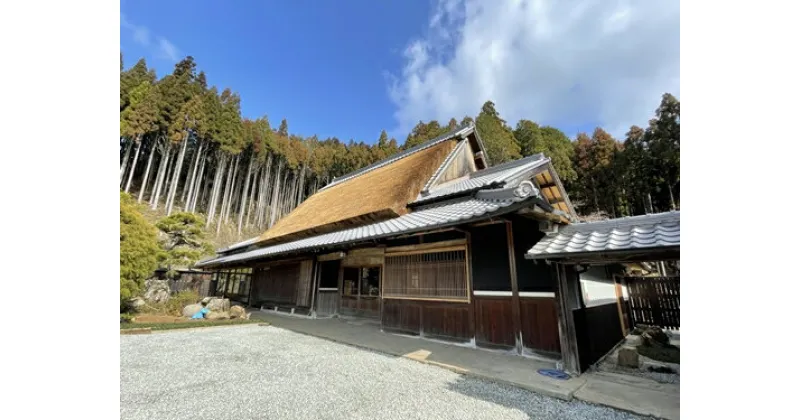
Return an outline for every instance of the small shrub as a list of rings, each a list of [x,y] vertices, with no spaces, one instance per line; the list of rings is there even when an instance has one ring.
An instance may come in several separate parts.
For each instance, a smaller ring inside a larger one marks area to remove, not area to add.
[[[182,316],[182,311],[185,306],[199,302],[201,300],[199,294],[194,291],[182,291],[172,296],[165,304],[165,314],[169,315],[178,316]]]
[[[120,316],[120,323],[123,324],[131,323],[134,317],[133,314],[129,313],[121,313]]]
[[[148,302],[138,310],[140,311],[138,312],[150,314],[159,315],[182,316],[182,311],[184,307],[191,304],[198,303],[201,299],[198,293],[194,291],[182,291],[171,296],[166,302],[156,303]]]

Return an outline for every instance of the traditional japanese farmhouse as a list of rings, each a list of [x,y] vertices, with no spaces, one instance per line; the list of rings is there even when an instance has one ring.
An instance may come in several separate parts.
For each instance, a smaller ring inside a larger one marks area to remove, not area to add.
[[[259,237],[222,249],[216,257],[196,264],[200,268],[217,271],[221,283],[236,278],[235,291],[252,306],[306,314],[315,317],[343,315],[379,318],[382,330],[471,343],[480,347],[513,349],[520,353],[559,357],[561,344],[556,296],[556,277],[545,261],[525,259],[526,253],[547,233],[575,220],[575,212],[549,157],[539,154],[491,167],[478,131],[470,124],[332,181]]]

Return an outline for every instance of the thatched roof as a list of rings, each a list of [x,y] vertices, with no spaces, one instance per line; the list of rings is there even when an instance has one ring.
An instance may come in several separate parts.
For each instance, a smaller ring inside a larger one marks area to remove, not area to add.
[[[260,236],[257,242],[263,244],[292,240],[396,217],[408,213],[407,204],[416,198],[426,183],[458,143],[456,139],[449,139],[380,167],[319,191],[307,199],[270,229]]]

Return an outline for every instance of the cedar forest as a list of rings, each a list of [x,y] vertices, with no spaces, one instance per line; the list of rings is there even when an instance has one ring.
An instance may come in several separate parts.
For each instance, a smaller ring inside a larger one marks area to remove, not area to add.
[[[580,215],[587,219],[618,217],[678,209],[680,193],[680,103],[672,94],[664,94],[653,118],[642,127],[631,126],[624,139],[617,139],[599,127],[590,134],[580,132],[573,141],[559,129],[524,119],[511,126],[502,119],[494,103],[487,100],[476,117],[451,118],[445,125],[435,121],[418,123],[401,145],[384,131],[373,145],[360,141],[298,136],[290,133],[288,122],[284,119],[276,126],[266,116],[252,120],[241,116],[239,95],[228,88],[221,90],[207,86],[205,73],[198,70],[193,58],[187,57],[176,64],[173,72],[159,79],[143,58],[126,70],[120,57],[120,189],[158,218],[180,212],[198,214],[218,247],[260,234],[331,180],[468,123],[476,124],[492,163],[496,164],[542,152],[551,159]]]

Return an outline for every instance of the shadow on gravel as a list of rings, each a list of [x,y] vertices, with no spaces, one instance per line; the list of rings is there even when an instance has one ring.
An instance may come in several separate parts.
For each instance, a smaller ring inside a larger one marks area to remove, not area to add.
[[[469,397],[474,398],[520,411],[524,413],[531,419],[542,419],[542,413],[531,409],[529,400],[530,396],[524,394],[532,394],[532,393],[503,384],[491,382],[461,375],[455,382],[448,383],[448,389]]]
[[[463,395],[522,412],[530,419],[540,420],[545,419],[581,420],[588,419],[609,419],[618,420],[629,419],[636,420],[645,418],[633,414],[579,401],[566,401],[538,394],[534,392],[508,385],[460,375],[457,380],[447,385],[449,390]]]

